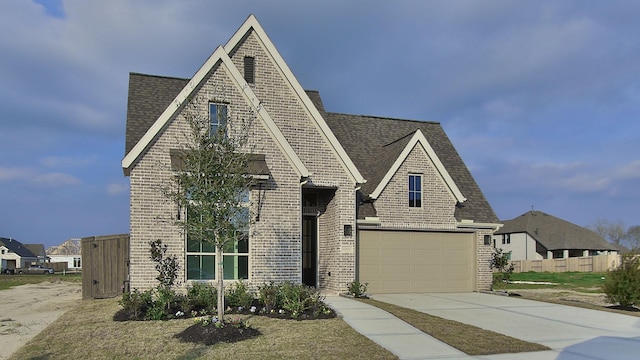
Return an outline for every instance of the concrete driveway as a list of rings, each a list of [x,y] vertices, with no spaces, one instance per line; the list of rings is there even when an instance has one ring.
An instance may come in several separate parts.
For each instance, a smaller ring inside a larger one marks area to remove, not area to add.
[[[554,350],[537,353],[507,354],[500,356],[480,357],[478,358],[507,359],[519,358],[526,359],[595,359],[640,359],[640,317],[527,300],[518,298],[477,293],[453,293],[451,294],[387,294],[373,295],[374,299],[413,309],[430,314],[483,328],[524,340],[545,345]]]

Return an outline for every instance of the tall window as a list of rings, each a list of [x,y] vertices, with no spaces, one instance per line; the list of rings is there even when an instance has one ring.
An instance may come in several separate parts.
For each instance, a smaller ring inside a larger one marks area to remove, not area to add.
[[[422,207],[422,184],[421,175],[409,175],[409,183],[408,187],[409,201],[409,207]]]
[[[236,240],[229,242],[223,246],[224,278],[226,280],[248,279],[249,271],[249,233],[248,228],[250,212],[249,211],[249,190],[242,193],[243,210],[238,215],[238,221],[248,225],[237,234]],[[217,267],[215,257],[215,245],[211,243],[196,238],[187,234],[187,259],[186,264],[187,280],[215,280]]]
[[[211,135],[217,132],[219,128],[225,128],[227,121],[227,105],[225,104],[209,103],[209,112],[211,128]]]

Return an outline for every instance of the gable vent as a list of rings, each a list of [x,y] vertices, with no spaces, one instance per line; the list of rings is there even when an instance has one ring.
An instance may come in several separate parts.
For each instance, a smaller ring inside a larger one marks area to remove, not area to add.
[[[256,58],[247,56],[248,57],[244,57],[244,78],[246,82],[251,84],[255,83],[255,59]]]

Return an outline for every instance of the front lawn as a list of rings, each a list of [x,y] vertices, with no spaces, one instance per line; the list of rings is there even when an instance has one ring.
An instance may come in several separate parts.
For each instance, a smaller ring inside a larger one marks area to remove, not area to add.
[[[547,288],[571,290],[581,292],[601,292],[602,286],[606,273],[580,272],[565,272],[561,273],[541,272],[526,272],[522,273],[513,273],[510,279],[510,283],[506,285],[506,290],[519,289],[532,289]],[[504,288],[504,284],[500,284],[500,289]],[[494,273],[494,277],[499,275]]]
[[[300,321],[262,316],[241,315],[251,326],[261,332],[260,336],[234,343],[221,343],[211,346],[181,341],[175,336],[194,324],[194,319],[177,319],[166,321],[113,321],[113,316],[121,309],[117,298],[102,300],[85,300],[75,309],[65,314],[14,354],[10,359],[122,359],[190,359],[207,358],[262,359],[397,359],[394,355],[354,330],[340,318]]]

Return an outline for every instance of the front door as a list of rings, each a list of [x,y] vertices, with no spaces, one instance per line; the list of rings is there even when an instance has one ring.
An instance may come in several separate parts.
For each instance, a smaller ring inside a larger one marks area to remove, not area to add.
[[[317,287],[317,216],[303,216],[302,233],[302,280],[303,284],[314,287]]]

